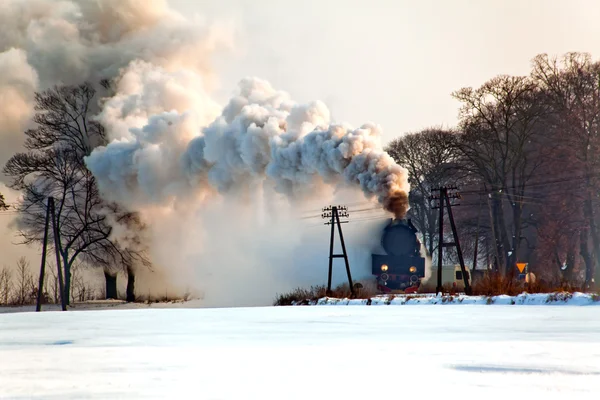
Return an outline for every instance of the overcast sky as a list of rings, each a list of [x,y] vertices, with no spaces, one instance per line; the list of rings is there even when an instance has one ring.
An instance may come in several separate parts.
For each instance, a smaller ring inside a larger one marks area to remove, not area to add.
[[[459,105],[450,96],[451,92],[465,86],[476,86],[498,74],[527,74],[532,57],[540,53],[560,54],[570,51],[588,51],[595,57],[599,56],[600,24],[600,1],[594,0],[411,0],[218,0],[169,0],[173,7],[189,15],[196,13],[210,19],[228,20],[234,24],[238,33],[236,53],[222,57],[217,64],[221,80],[221,100],[233,91],[238,80],[247,75],[259,76],[270,81],[277,87],[290,92],[295,99],[302,101],[317,99],[323,100],[331,107],[335,120],[351,122],[354,126],[370,120],[383,125],[385,142],[405,132],[437,124],[454,125]]]

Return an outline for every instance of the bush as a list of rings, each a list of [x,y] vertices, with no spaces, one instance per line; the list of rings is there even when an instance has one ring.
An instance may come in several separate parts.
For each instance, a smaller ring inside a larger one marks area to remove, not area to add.
[[[325,286],[312,286],[308,289],[298,287],[290,292],[281,294],[277,294],[273,305],[278,306],[286,306],[293,305],[307,301],[313,301],[319,298],[319,295],[325,295],[326,290]]]
[[[549,282],[541,279],[533,283],[529,283],[505,277],[496,272],[486,272],[482,278],[475,280],[472,286],[473,291],[473,295],[493,296],[502,295],[509,295],[514,296],[524,292],[531,293],[544,293],[567,292],[571,293],[582,290],[580,287],[564,281],[560,282]]]
[[[316,301],[321,298],[327,297],[327,288],[323,285],[319,285],[317,286],[312,286],[308,289],[304,288],[297,288],[287,293],[281,294],[277,294],[274,304],[276,306],[299,305],[306,305]],[[362,287],[355,289],[355,293],[353,296],[347,283],[338,286],[333,289],[328,297],[344,298],[369,299],[377,294],[375,282],[366,281],[360,283]]]

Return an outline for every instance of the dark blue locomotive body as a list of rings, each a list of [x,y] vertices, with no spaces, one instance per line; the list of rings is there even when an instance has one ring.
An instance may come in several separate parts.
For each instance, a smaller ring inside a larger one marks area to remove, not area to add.
[[[381,241],[381,244],[386,254],[372,254],[372,272],[376,277],[378,281],[378,287],[382,290],[387,292],[392,291],[416,291],[420,283],[420,281],[425,275],[425,258],[420,255],[420,249],[421,245],[416,235],[417,230],[410,220],[392,220],[384,229]]]

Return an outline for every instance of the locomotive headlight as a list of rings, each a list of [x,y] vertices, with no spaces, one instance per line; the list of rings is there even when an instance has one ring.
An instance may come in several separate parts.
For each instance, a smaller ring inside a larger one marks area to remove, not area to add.
[[[388,271],[388,266],[385,264],[384,263],[381,267],[381,271],[386,272],[384,271]]]
[[[411,266],[409,269],[409,272],[412,273],[416,273],[417,269],[415,266]]]

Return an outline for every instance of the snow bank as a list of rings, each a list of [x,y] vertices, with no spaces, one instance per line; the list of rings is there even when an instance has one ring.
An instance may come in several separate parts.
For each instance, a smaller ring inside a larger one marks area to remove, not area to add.
[[[600,306],[600,295],[577,292],[573,293],[563,292],[547,293],[531,294],[525,293],[515,296],[502,295],[496,296],[468,296],[463,294],[438,296],[430,294],[402,295],[382,295],[373,297],[369,299],[344,299],[325,297],[309,303],[309,305],[422,305],[455,304],[498,305],[570,305],[574,306],[595,305]]]
[[[92,300],[74,303],[68,307],[69,311],[106,310],[113,309],[125,310],[155,308],[158,309],[184,308],[200,308],[204,307],[202,299],[164,301],[158,302],[128,302],[121,300],[114,300]],[[35,305],[24,305],[22,306],[0,306],[0,314],[8,313],[29,312],[35,312]],[[60,311],[60,304],[42,304],[42,311]]]

